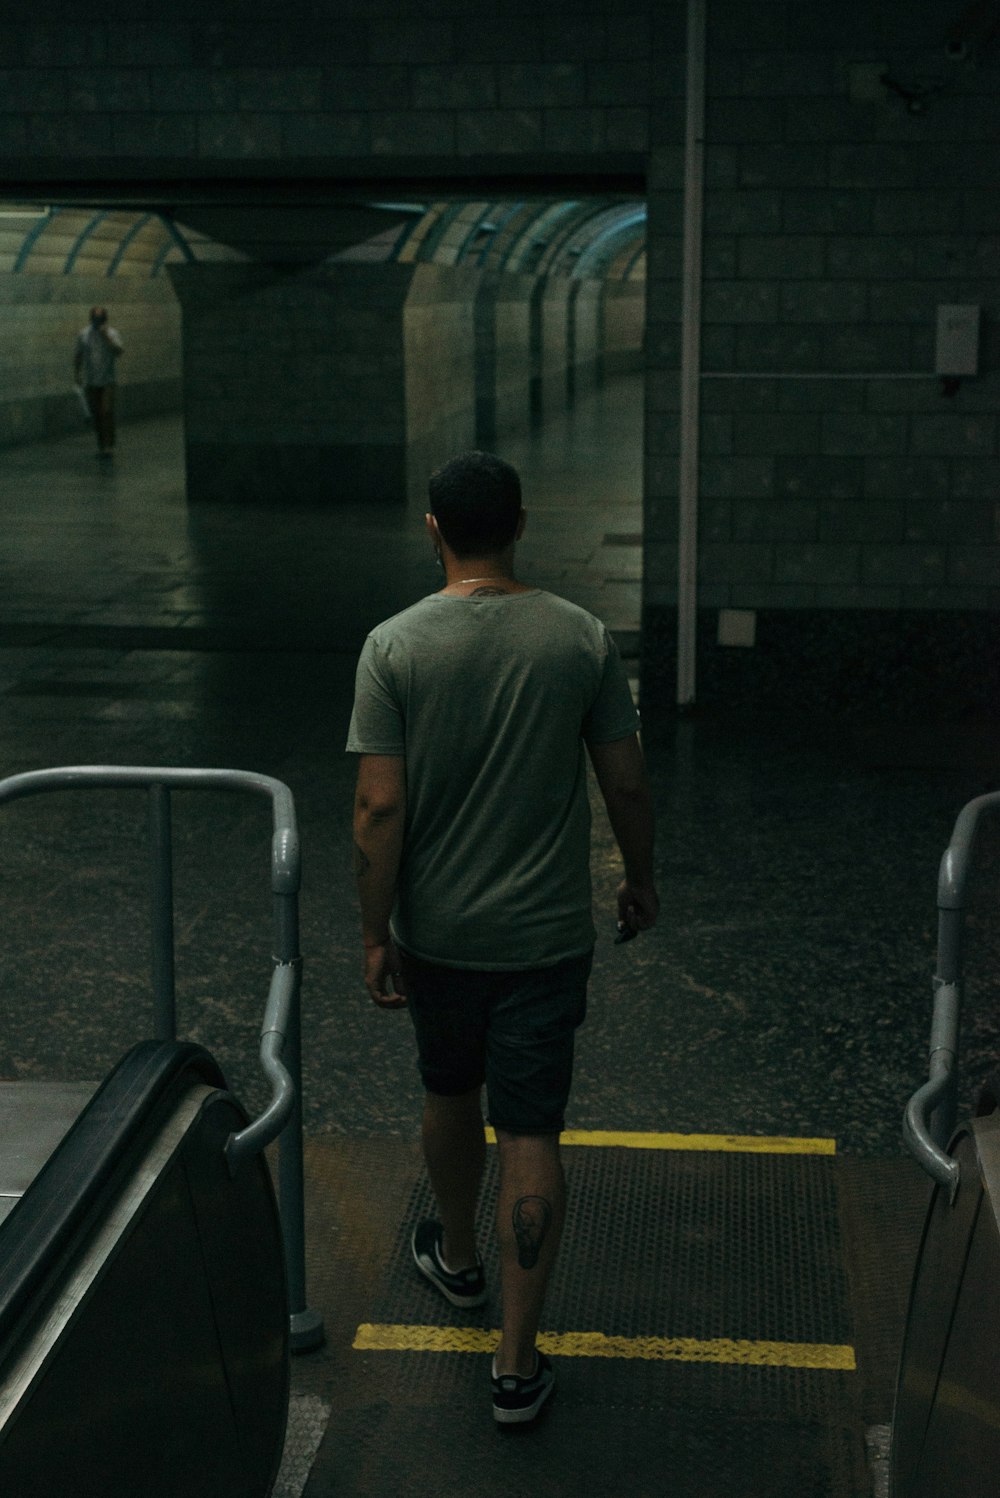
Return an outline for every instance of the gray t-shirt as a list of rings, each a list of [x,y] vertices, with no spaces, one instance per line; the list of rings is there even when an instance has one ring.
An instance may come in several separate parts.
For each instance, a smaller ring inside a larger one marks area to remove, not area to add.
[[[81,362],[82,383],[86,387],[101,387],[116,383],[116,359],[123,349],[122,341],[117,329],[106,327],[109,343],[92,325],[88,325],[77,337],[77,354]]]
[[[391,930],[396,943],[416,956],[445,965],[491,971],[545,966],[588,951],[594,942],[589,861],[590,817],[584,746],[630,737],[639,721],[617,649],[603,624],[588,612],[547,592],[533,590],[493,597],[430,596],[380,625],[367,637],[359,662],[347,752],[405,756],[407,809],[404,845]]]

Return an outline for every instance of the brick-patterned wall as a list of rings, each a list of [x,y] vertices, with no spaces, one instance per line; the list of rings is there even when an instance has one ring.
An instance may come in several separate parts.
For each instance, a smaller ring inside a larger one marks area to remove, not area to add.
[[[997,299],[1000,285],[1000,204],[993,166],[1000,125],[997,53],[974,35],[967,63],[945,58],[947,28],[978,10],[935,0],[767,0],[707,0],[709,48],[702,445],[701,604],[776,611],[992,611],[1000,600]],[[131,0],[110,0],[88,21],[69,0],[52,0],[43,22],[4,23],[0,86],[0,170],[7,179],[224,177],[429,180],[475,180],[475,195],[500,176],[523,184],[542,173],[580,171],[603,185],[644,172],[649,196],[646,463],[647,609],[664,612],[674,605],[678,423],[679,297],[682,220],[685,20],[684,0],[556,0],[545,10],[525,0],[336,0],[321,20],[306,0],[261,0],[219,16],[192,0],[177,0],[168,17],[146,20]],[[931,374],[935,307],[956,300],[983,306],[982,374],[946,398]],[[922,95],[914,112],[900,92]]]
[[[520,0],[334,0],[328,8],[293,0],[255,0],[240,8],[175,0],[167,13],[147,19],[129,0],[109,0],[92,19],[81,20],[79,5],[53,0],[42,21],[4,22],[0,85],[0,152],[29,176],[34,166],[61,166],[83,176],[106,163],[112,177],[178,169],[215,174],[224,166],[268,164],[281,175],[322,160],[379,170],[379,163],[449,162],[483,157],[511,162],[545,153],[583,158],[598,153],[637,153],[646,149],[650,19],[639,0],[622,8],[607,0],[554,14]]]
[[[1000,335],[1000,199],[995,190],[994,154],[983,142],[1000,139],[1000,92],[996,54],[979,66],[949,62],[943,52],[949,15],[937,3],[745,6],[737,0],[711,0],[707,86],[700,546],[701,604],[746,608],[990,608],[1000,603]],[[647,599],[651,605],[672,605],[675,591],[679,233],[679,168],[674,150],[656,152],[653,176],[649,298],[653,366],[648,393]],[[936,307],[956,301],[983,306],[981,373],[948,397],[933,374]],[[877,80],[883,68],[904,87],[929,89],[919,113]]]

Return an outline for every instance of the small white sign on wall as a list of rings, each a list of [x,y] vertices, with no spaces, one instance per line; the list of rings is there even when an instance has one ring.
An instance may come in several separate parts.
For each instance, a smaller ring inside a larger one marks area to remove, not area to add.
[[[756,610],[722,609],[719,611],[718,628],[718,645],[725,646],[749,648],[755,646],[756,626]]]
[[[978,374],[978,359],[980,306],[971,304],[942,304],[937,307],[935,373],[944,376],[968,376]]]

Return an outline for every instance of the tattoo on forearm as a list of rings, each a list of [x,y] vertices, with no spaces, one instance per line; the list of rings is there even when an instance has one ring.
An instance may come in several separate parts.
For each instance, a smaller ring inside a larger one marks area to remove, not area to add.
[[[548,1200],[537,1196],[527,1196],[519,1199],[514,1206],[512,1216],[520,1267],[529,1271],[536,1266],[552,1219],[552,1210]]]
[[[354,845],[354,856],[353,860],[354,868],[354,872],[357,877],[363,876],[371,867],[369,858],[361,847],[356,842]]]

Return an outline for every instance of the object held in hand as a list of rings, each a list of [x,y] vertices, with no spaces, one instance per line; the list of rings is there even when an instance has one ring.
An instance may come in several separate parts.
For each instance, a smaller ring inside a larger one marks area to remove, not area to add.
[[[634,938],[637,934],[637,930],[633,927],[622,921],[618,921],[617,926],[617,933],[614,939],[615,945],[622,944]]]

